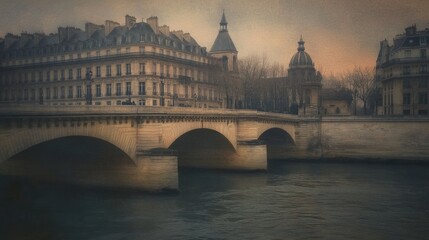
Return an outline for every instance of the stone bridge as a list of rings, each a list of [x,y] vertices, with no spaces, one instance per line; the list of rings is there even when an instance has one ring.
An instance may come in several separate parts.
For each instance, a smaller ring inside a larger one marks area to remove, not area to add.
[[[319,150],[309,151],[318,140],[317,119],[310,118],[300,119],[297,116],[242,110],[176,108],[164,108],[136,106],[114,106],[110,107],[100,106],[50,106],[18,107],[9,106],[0,108],[0,163],[29,148],[41,143],[69,136],[82,136],[100,139],[110,143],[126,153],[141,169],[142,184],[147,188],[177,188],[177,166],[207,168],[245,170],[267,170],[267,158],[281,158],[308,155],[317,156]]]

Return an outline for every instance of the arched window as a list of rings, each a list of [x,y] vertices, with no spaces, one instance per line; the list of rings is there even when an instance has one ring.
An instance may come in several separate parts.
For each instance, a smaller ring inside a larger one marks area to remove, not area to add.
[[[227,56],[223,56],[222,59],[223,69],[224,71],[228,71],[228,57]]]

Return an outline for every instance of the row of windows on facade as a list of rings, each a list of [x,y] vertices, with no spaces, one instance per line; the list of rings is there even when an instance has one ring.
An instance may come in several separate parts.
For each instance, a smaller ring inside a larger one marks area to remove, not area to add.
[[[34,58],[28,59],[30,58],[8,61],[4,64],[10,66],[15,65],[30,64],[46,62],[59,61],[63,61],[77,59],[82,59],[85,53],[71,53],[67,55],[58,55],[42,57],[39,57],[39,59]],[[186,59],[200,62],[207,63],[208,61],[205,57],[197,56],[190,54],[167,50],[160,48],[152,47],[151,52],[152,53]],[[99,58],[103,56],[109,56],[113,54],[119,55],[123,53],[121,48],[117,48],[116,50],[112,51],[112,49],[107,49],[103,51],[95,51],[95,58]],[[14,59],[15,57],[9,54],[5,53],[2,58],[3,60]],[[86,58],[94,58],[94,52],[86,52]],[[138,51],[142,54],[146,52],[145,47],[141,46]],[[125,50],[125,55],[133,52],[129,46]],[[28,57],[26,56],[20,56],[23,57]]]
[[[419,66],[419,70],[417,71],[410,71],[412,70],[411,66],[408,65],[404,66],[403,65],[402,73],[403,71],[403,75],[410,75],[412,73],[426,73],[428,72],[428,68],[427,64],[424,64]]]
[[[74,73],[73,69],[68,69],[68,75],[66,79],[66,69],[60,70],[49,70],[45,72],[45,78],[43,78],[43,71],[35,71],[23,73],[7,74],[9,75],[3,74],[2,77],[2,84],[6,84],[8,78],[8,83],[12,85],[12,79],[22,82],[26,83],[30,81],[29,78],[33,82],[46,80],[47,81],[51,81],[51,76],[53,75],[53,81],[64,80],[74,80]],[[195,71],[192,69],[181,68],[173,67],[173,74],[170,75],[170,65],[166,65],[160,64],[159,72],[156,71],[157,64],[153,62],[152,67],[153,70],[152,75],[164,77],[172,77],[176,78],[180,75],[187,76],[191,78],[192,80],[196,79],[200,81],[207,81],[209,76],[205,72],[199,71]],[[105,65],[105,77],[112,77],[112,65]],[[146,69],[146,63],[139,63],[139,75],[147,74]],[[132,69],[131,63],[127,63],[129,64],[125,64],[126,75],[132,75]],[[116,76],[122,76],[122,64],[116,64]],[[83,78],[82,73],[82,68],[78,68],[75,70],[76,74],[76,79],[79,80]],[[101,66],[95,66],[95,77],[101,77]],[[91,67],[86,67],[86,74],[93,71]],[[36,73],[38,77],[36,79]]]
[[[415,52],[410,49],[406,49],[405,51],[404,49],[404,57],[412,57],[412,53],[413,53]],[[420,49],[420,58],[426,59],[427,55],[427,50],[425,49]]]
[[[219,99],[218,93],[216,90],[203,88],[198,88],[196,92],[194,87],[185,86],[185,94],[180,97],[189,98],[195,98],[201,100],[208,100],[215,101]],[[172,89],[170,84],[163,84],[153,83],[152,90],[152,95],[155,96],[159,95],[164,96],[178,97],[178,91],[177,84],[173,84]],[[56,87],[52,88],[52,95],[53,99],[65,99],[66,97],[66,87],[62,86],[63,87]],[[36,100],[36,89],[32,88],[30,89],[26,88],[22,91],[23,99],[26,100]],[[76,88],[76,98],[82,98],[82,86],[69,86],[67,89],[68,90],[67,98],[73,98],[74,88]],[[0,100],[2,99],[6,101],[17,99],[15,89],[10,90],[6,89],[4,91],[4,97],[1,96],[2,91],[0,91]],[[43,88],[39,88],[39,98],[51,99],[51,88],[46,88],[44,92]],[[146,95],[146,82],[139,82],[138,91],[138,95]],[[131,82],[126,82],[125,95],[129,96],[133,95]],[[104,97],[112,96],[112,84],[106,84]],[[102,87],[100,83],[95,86],[95,97],[102,97]],[[115,93],[116,96],[122,96],[122,83],[116,83],[115,88],[116,92]],[[86,93],[92,93],[92,86],[87,86]]]

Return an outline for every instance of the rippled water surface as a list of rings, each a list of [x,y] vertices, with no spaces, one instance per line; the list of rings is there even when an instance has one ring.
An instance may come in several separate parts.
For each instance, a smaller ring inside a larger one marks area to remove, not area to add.
[[[429,239],[429,165],[397,164],[269,162],[269,173],[238,173],[196,170],[180,170],[180,183],[181,193],[177,195],[154,195],[123,191],[115,191],[36,182],[4,176],[0,177],[0,229],[1,239],[269,239]]]

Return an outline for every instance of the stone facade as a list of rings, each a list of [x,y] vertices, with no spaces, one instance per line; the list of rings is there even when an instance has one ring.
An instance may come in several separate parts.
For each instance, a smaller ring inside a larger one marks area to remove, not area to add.
[[[225,108],[225,98],[223,88],[220,84],[222,73],[220,60],[212,56],[192,38],[190,34],[179,31],[170,32],[168,26],[158,27],[158,17],[149,17],[146,22],[135,22],[137,18],[127,15],[123,26],[109,20],[103,25],[87,23],[84,31],[74,27],[58,27],[58,33],[46,35],[42,34],[28,34],[24,33],[19,36],[8,34],[0,43],[0,104],[8,104],[12,103],[54,105],[66,106],[71,105],[113,105],[132,104],[150,106],[173,106],[211,108]]]
[[[378,87],[382,97],[382,107],[378,110],[378,114],[385,115],[428,115],[429,109],[428,99],[429,93],[429,74],[428,70],[429,58],[427,54],[429,47],[429,28],[418,32],[415,25],[405,29],[405,33],[396,36],[393,41],[393,45],[389,45],[388,41],[384,40],[380,42],[380,49],[377,61],[376,71]]]

